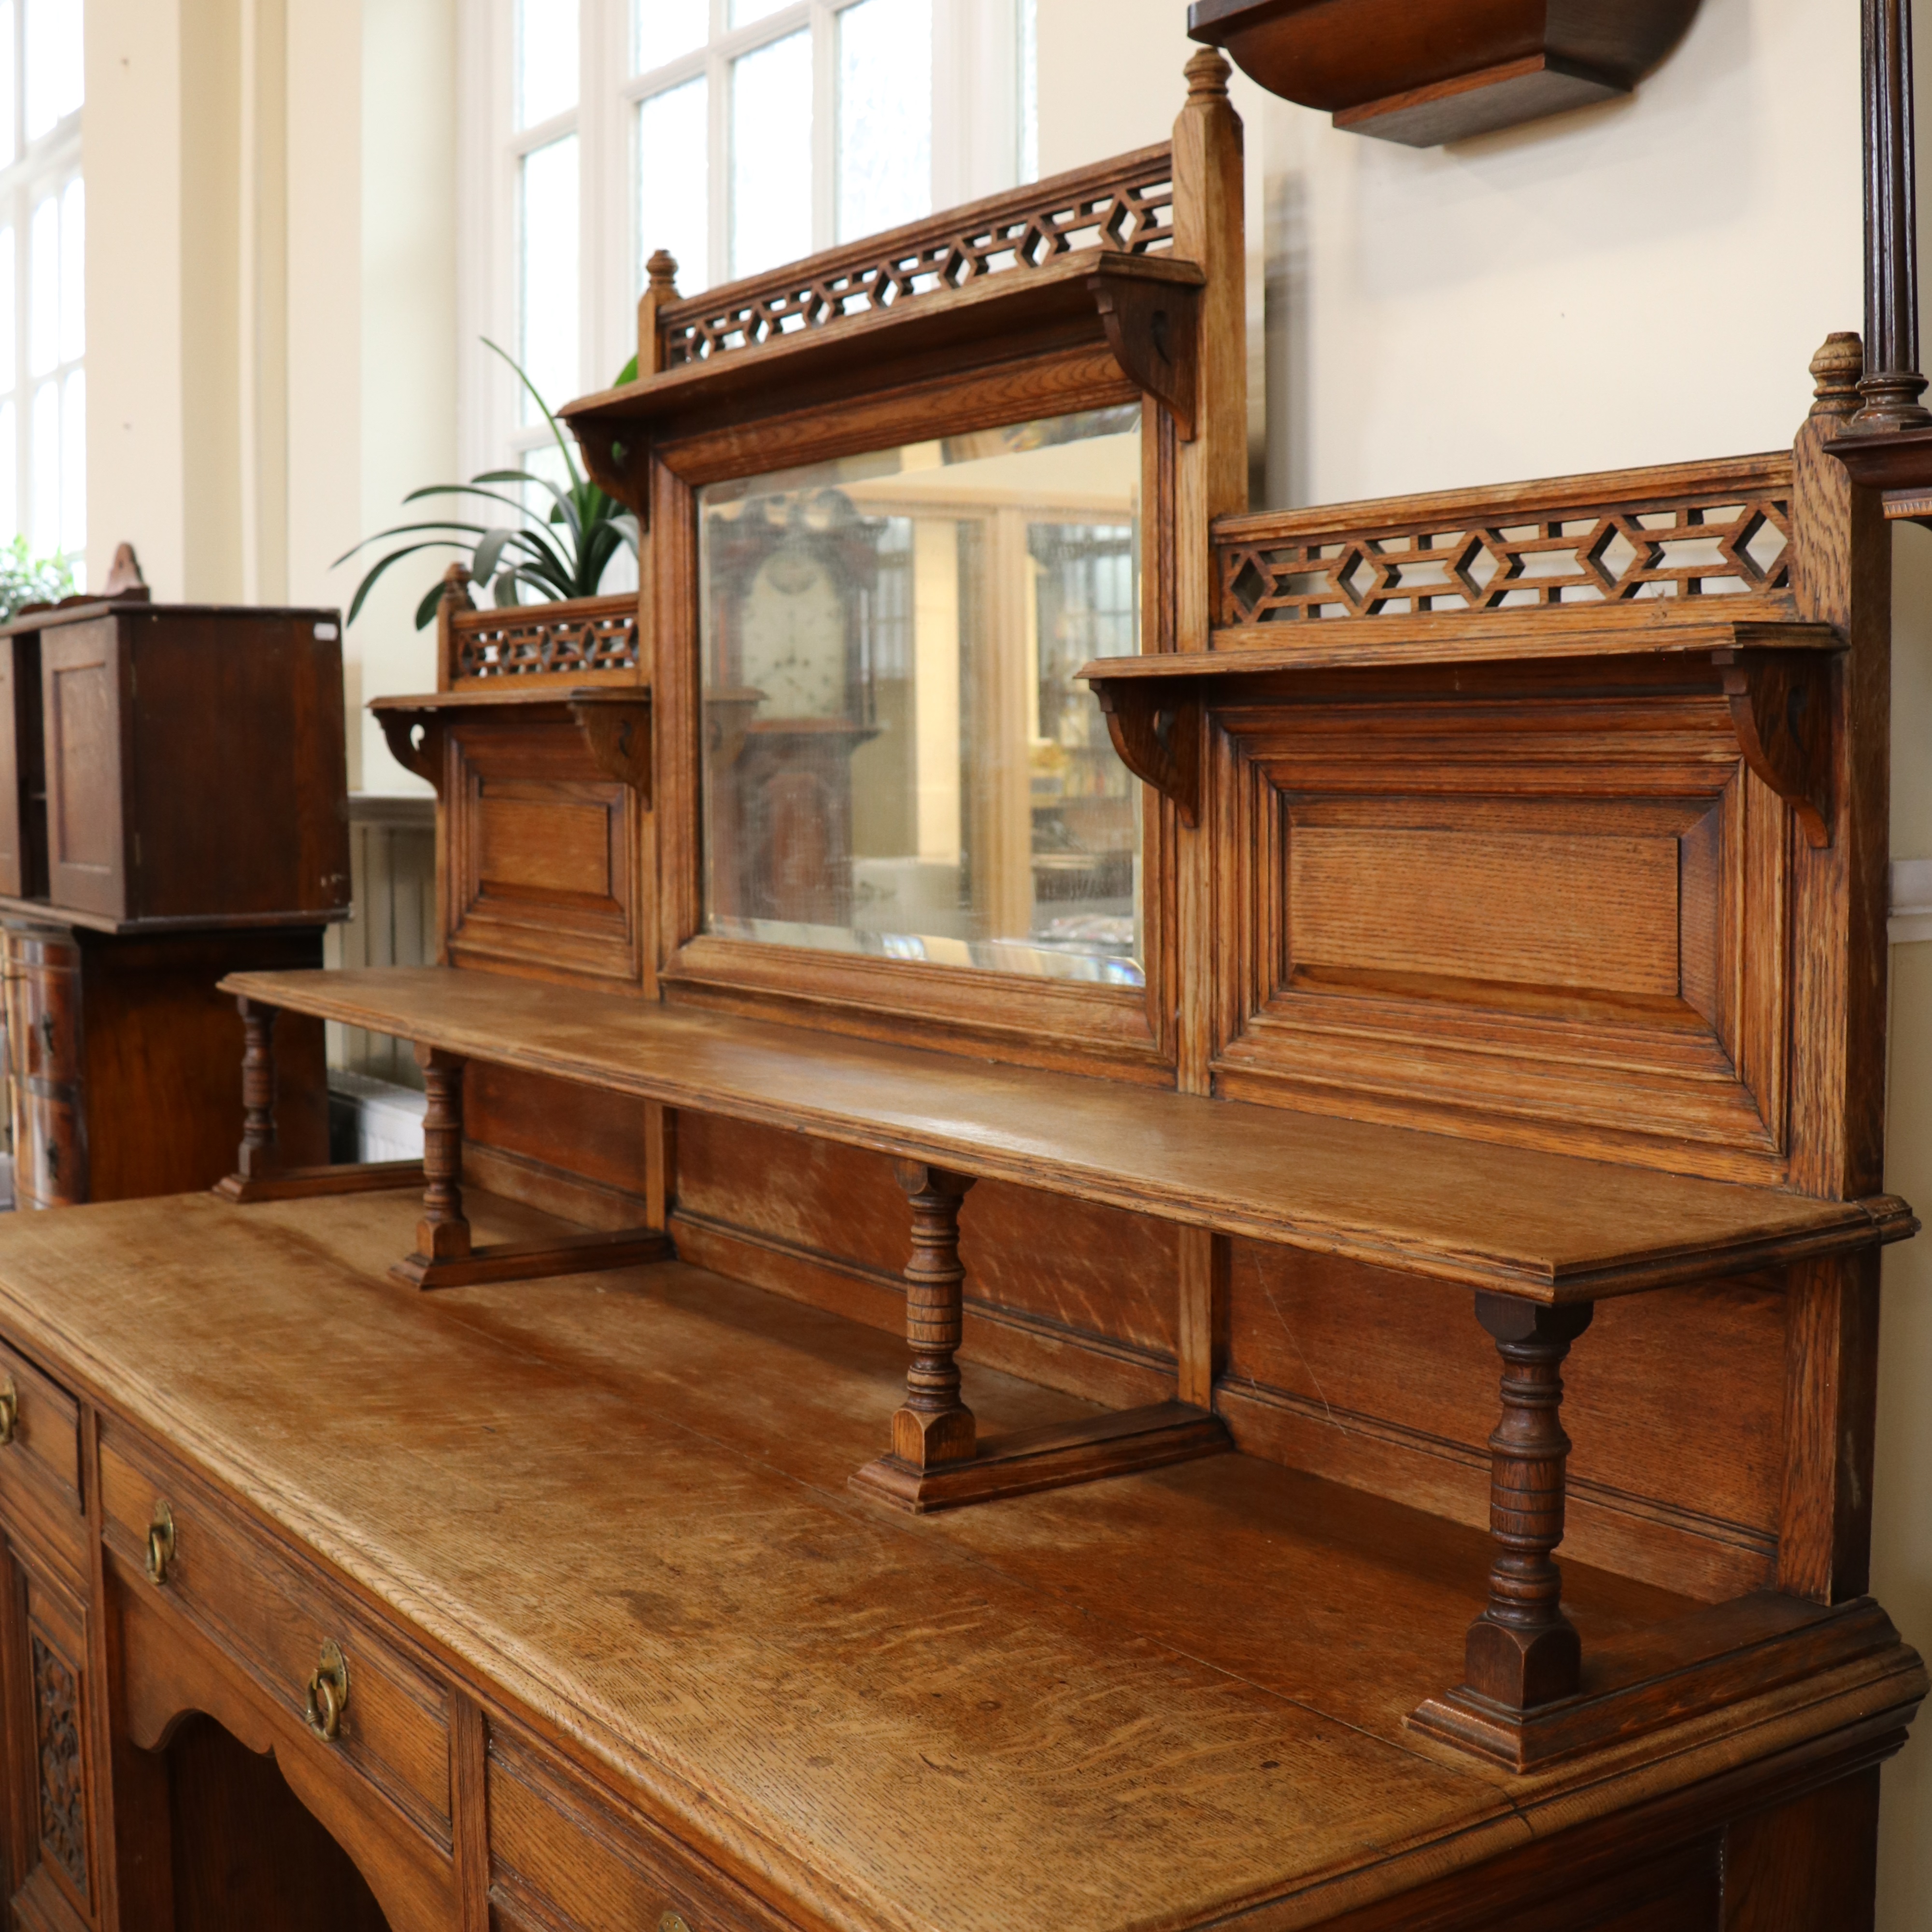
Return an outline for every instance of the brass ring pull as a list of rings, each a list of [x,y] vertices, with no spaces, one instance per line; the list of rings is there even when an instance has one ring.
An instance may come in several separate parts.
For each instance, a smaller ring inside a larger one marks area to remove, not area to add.
[[[0,1385],[0,1448],[10,1445],[16,1439],[19,1416],[17,1389],[14,1378],[10,1374]]]
[[[317,1667],[308,1681],[304,1716],[310,1729],[326,1741],[334,1742],[339,1736],[341,1720],[350,1697],[347,1666],[340,1647],[333,1639],[324,1642]]]
[[[146,1568],[149,1580],[158,1587],[165,1585],[176,1556],[176,1533],[170,1508],[165,1500],[157,1499],[147,1538]]]

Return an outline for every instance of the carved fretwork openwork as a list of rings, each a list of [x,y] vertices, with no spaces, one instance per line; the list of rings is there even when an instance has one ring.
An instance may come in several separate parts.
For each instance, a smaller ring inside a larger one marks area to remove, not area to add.
[[[638,608],[634,596],[578,601],[568,604],[462,612],[451,623],[452,684],[542,673],[571,675],[633,670],[638,662]]]
[[[32,1640],[36,1747],[38,1762],[38,1832],[42,1852],[64,1873],[83,1899],[88,1896],[85,1790],[80,1739],[80,1699],[75,1672],[35,1631]]]
[[[1704,596],[1784,596],[1790,580],[1790,464],[1780,458],[1685,490],[1615,500],[1536,502],[1528,489],[1510,498],[1433,496],[1365,506],[1361,523],[1292,513],[1270,519],[1246,518],[1218,534],[1219,626],[1430,614],[1466,614]]]
[[[664,306],[658,313],[664,369],[748,348],[778,336],[900,306],[992,274],[1034,270],[1078,249],[1097,249],[1141,256],[1172,249],[1172,146],[1162,144],[956,212],[951,217],[913,225],[834,254],[813,258],[809,275],[770,274]]]

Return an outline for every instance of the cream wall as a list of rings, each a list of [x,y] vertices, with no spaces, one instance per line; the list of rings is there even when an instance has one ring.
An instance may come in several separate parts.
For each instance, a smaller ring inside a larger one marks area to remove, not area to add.
[[[369,531],[404,519],[403,494],[455,473],[454,0],[87,0],[89,343],[88,520],[99,555],[132,540],[162,598],[347,605],[361,567],[332,562]],[[421,570],[386,580],[345,640],[351,788],[390,792],[423,788],[394,763],[362,707],[367,696],[434,682],[433,640],[411,628]]]

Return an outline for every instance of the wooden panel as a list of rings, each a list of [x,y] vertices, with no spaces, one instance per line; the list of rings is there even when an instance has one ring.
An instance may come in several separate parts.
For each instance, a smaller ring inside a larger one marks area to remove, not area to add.
[[[530,1160],[629,1196],[641,1197],[647,1185],[644,1102],[630,1096],[597,1091],[513,1070],[472,1061],[464,1070],[463,1096],[466,1141]]]
[[[742,1932],[785,1923],[662,1832],[623,1818],[514,1736],[493,1726],[488,1762],[488,1797],[492,1902],[508,1906],[522,1922],[548,1924],[574,1932],[622,1932],[656,1926],[670,1913],[679,1913],[692,1932]]]
[[[43,703],[47,778],[50,890],[55,903],[118,919],[130,912],[127,840],[123,818],[128,744],[122,689],[125,657],[115,619],[104,618],[46,632],[43,639]]]
[[[1289,850],[1292,970],[1308,966],[1370,975],[1425,975],[1671,997],[1678,993],[1678,839],[1499,832],[1486,833],[1312,824],[1297,832]]]
[[[1571,1439],[1569,1555],[1712,1600],[1767,1582],[1778,1534],[1784,1440],[1785,1298],[1774,1282],[1748,1280],[1605,1304],[1564,1365],[1564,1426]],[[1497,1359],[1465,1295],[1447,1291],[1421,1295],[1401,1276],[1331,1258],[1236,1241],[1229,1266],[1229,1365],[1220,1384],[1221,1405],[1244,1449],[1476,1526],[1488,1521],[1489,1437],[1498,1417]]]
[[[1778,1808],[1735,1821],[1725,1840],[1723,1932],[1813,1932],[1813,1928],[1829,1927],[1832,1932],[1871,1932],[1877,1862],[1880,1773],[1875,1766]]]
[[[1218,1090],[1224,1094],[1775,1184],[1784,1179],[1787,1138],[1790,856],[1784,806],[1745,766],[1723,699],[1673,690],[1511,699],[1498,688],[1490,699],[1408,695],[1373,706],[1330,695],[1222,711],[1213,766],[1220,916]]]
[[[130,830],[140,836],[131,910],[144,917],[241,916],[319,919],[349,905],[350,874],[340,624],[332,610],[226,610],[156,606],[125,613],[119,620],[133,667],[134,758],[124,779],[131,796]],[[51,653],[61,633],[45,633]]]
[[[331,1590],[290,1562],[151,1448],[117,1426],[103,1431],[100,1461],[105,1540],[133,1577],[152,1576],[147,1564],[148,1534],[158,1499],[168,1502],[175,1526],[175,1548],[160,1588],[166,1602],[192,1619],[220,1648],[235,1656],[274,1703],[299,1719],[325,1640],[338,1642],[349,1666],[350,1696],[334,1753],[443,1846],[449,1843],[450,1790],[447,1723],[441,1690],[409,1666]]]
[[[968,1304],[1042,1323],[1076,1346],[1084,1336],[1173,1360],[1178,1317],[1178,1231],[1169,1225],[991,1180],[976,1185],[961,1213],[962,1250]],[[676,1196],[680,1214],[864,1271],[896,1278],[910,1257],[910,1214],[886,1158],[814,1139],[690,1112],[680,1116]]]
[[[40,752],[39,652],[38,636],[28,634],[0,639],[0,894],[22,897],[44,890],[45,778]],[[40,850],[37,856],[29,856],[29,826],[38,825]],[[38,793],[38,814],[31,795]]]
[[[451,724],[448,732],[448,952],[452,962],[634,986],[642,971],[641,917],[638,902],[642,816],[634,792],[596,771],[579,728],[565,716],[530,718],[467,717]]]

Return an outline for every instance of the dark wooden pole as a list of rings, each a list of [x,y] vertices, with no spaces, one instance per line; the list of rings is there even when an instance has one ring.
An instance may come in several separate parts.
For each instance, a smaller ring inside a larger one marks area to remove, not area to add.
[[[907,1338],[912,1354],[904,1403],[892,1419],[892,1454],[920,1471],[971,1460],[977,1447],[975,1418],[962,1398],[962,1377],[956,1358],[962,1339],[964,1270],[958,1256],[958,1220],[962,1203],[974,1180],[918,1162],[896,1162],[896,1174],[912,1207],[912,1258],[904,1271],[907,1294]]]
[[[1496,1546],[1487,1607],[1468,1632],[1465,1657],[1468,1687],[1510,1710],[1522,1711],[1574,1693],[1580,1678],[1580,1646],[1576,1632],[1562,1610],[1561,1572],[1553,1555],[1564,1533],[1566,1458],[1571,1445],[1561,1426],[1562,1366],[1572,1343],[1590,1324],[1594,1304],[1551,1307],[1480,1292],[1475,1297],[1478,1318],[1495,1340],[1502,1361],[1502,1416],[1492,1437],[1491,1531]]]
[[[258,1180],[274,1172],[279,1164],[275,1122],[276,1072],[273,1049],[273,1030],[278,1010],[242,997],[237,1000],[244,1028],[244,1048],[242,1067],[244,1126],[238,1156],[238,1173],[245,1179]]]
[[[418,1044],[414,1050],[424,1073],[427,1102],[424,1120],[424,1172],[427,1185],[418,1229],[416,1256],[428,1262],[464,1259],[471,1252],[470,1228],[464,1214],[460,1189],[463,1058]]]
[[[1850,427],[1855,433],[1891,432],[1932,426],[1932,414],[1918,400],[1928,384],[1919,368],[1911,0],[1862,0],[1866,286],[1865,374],[1859,386],[1863,404]]]

